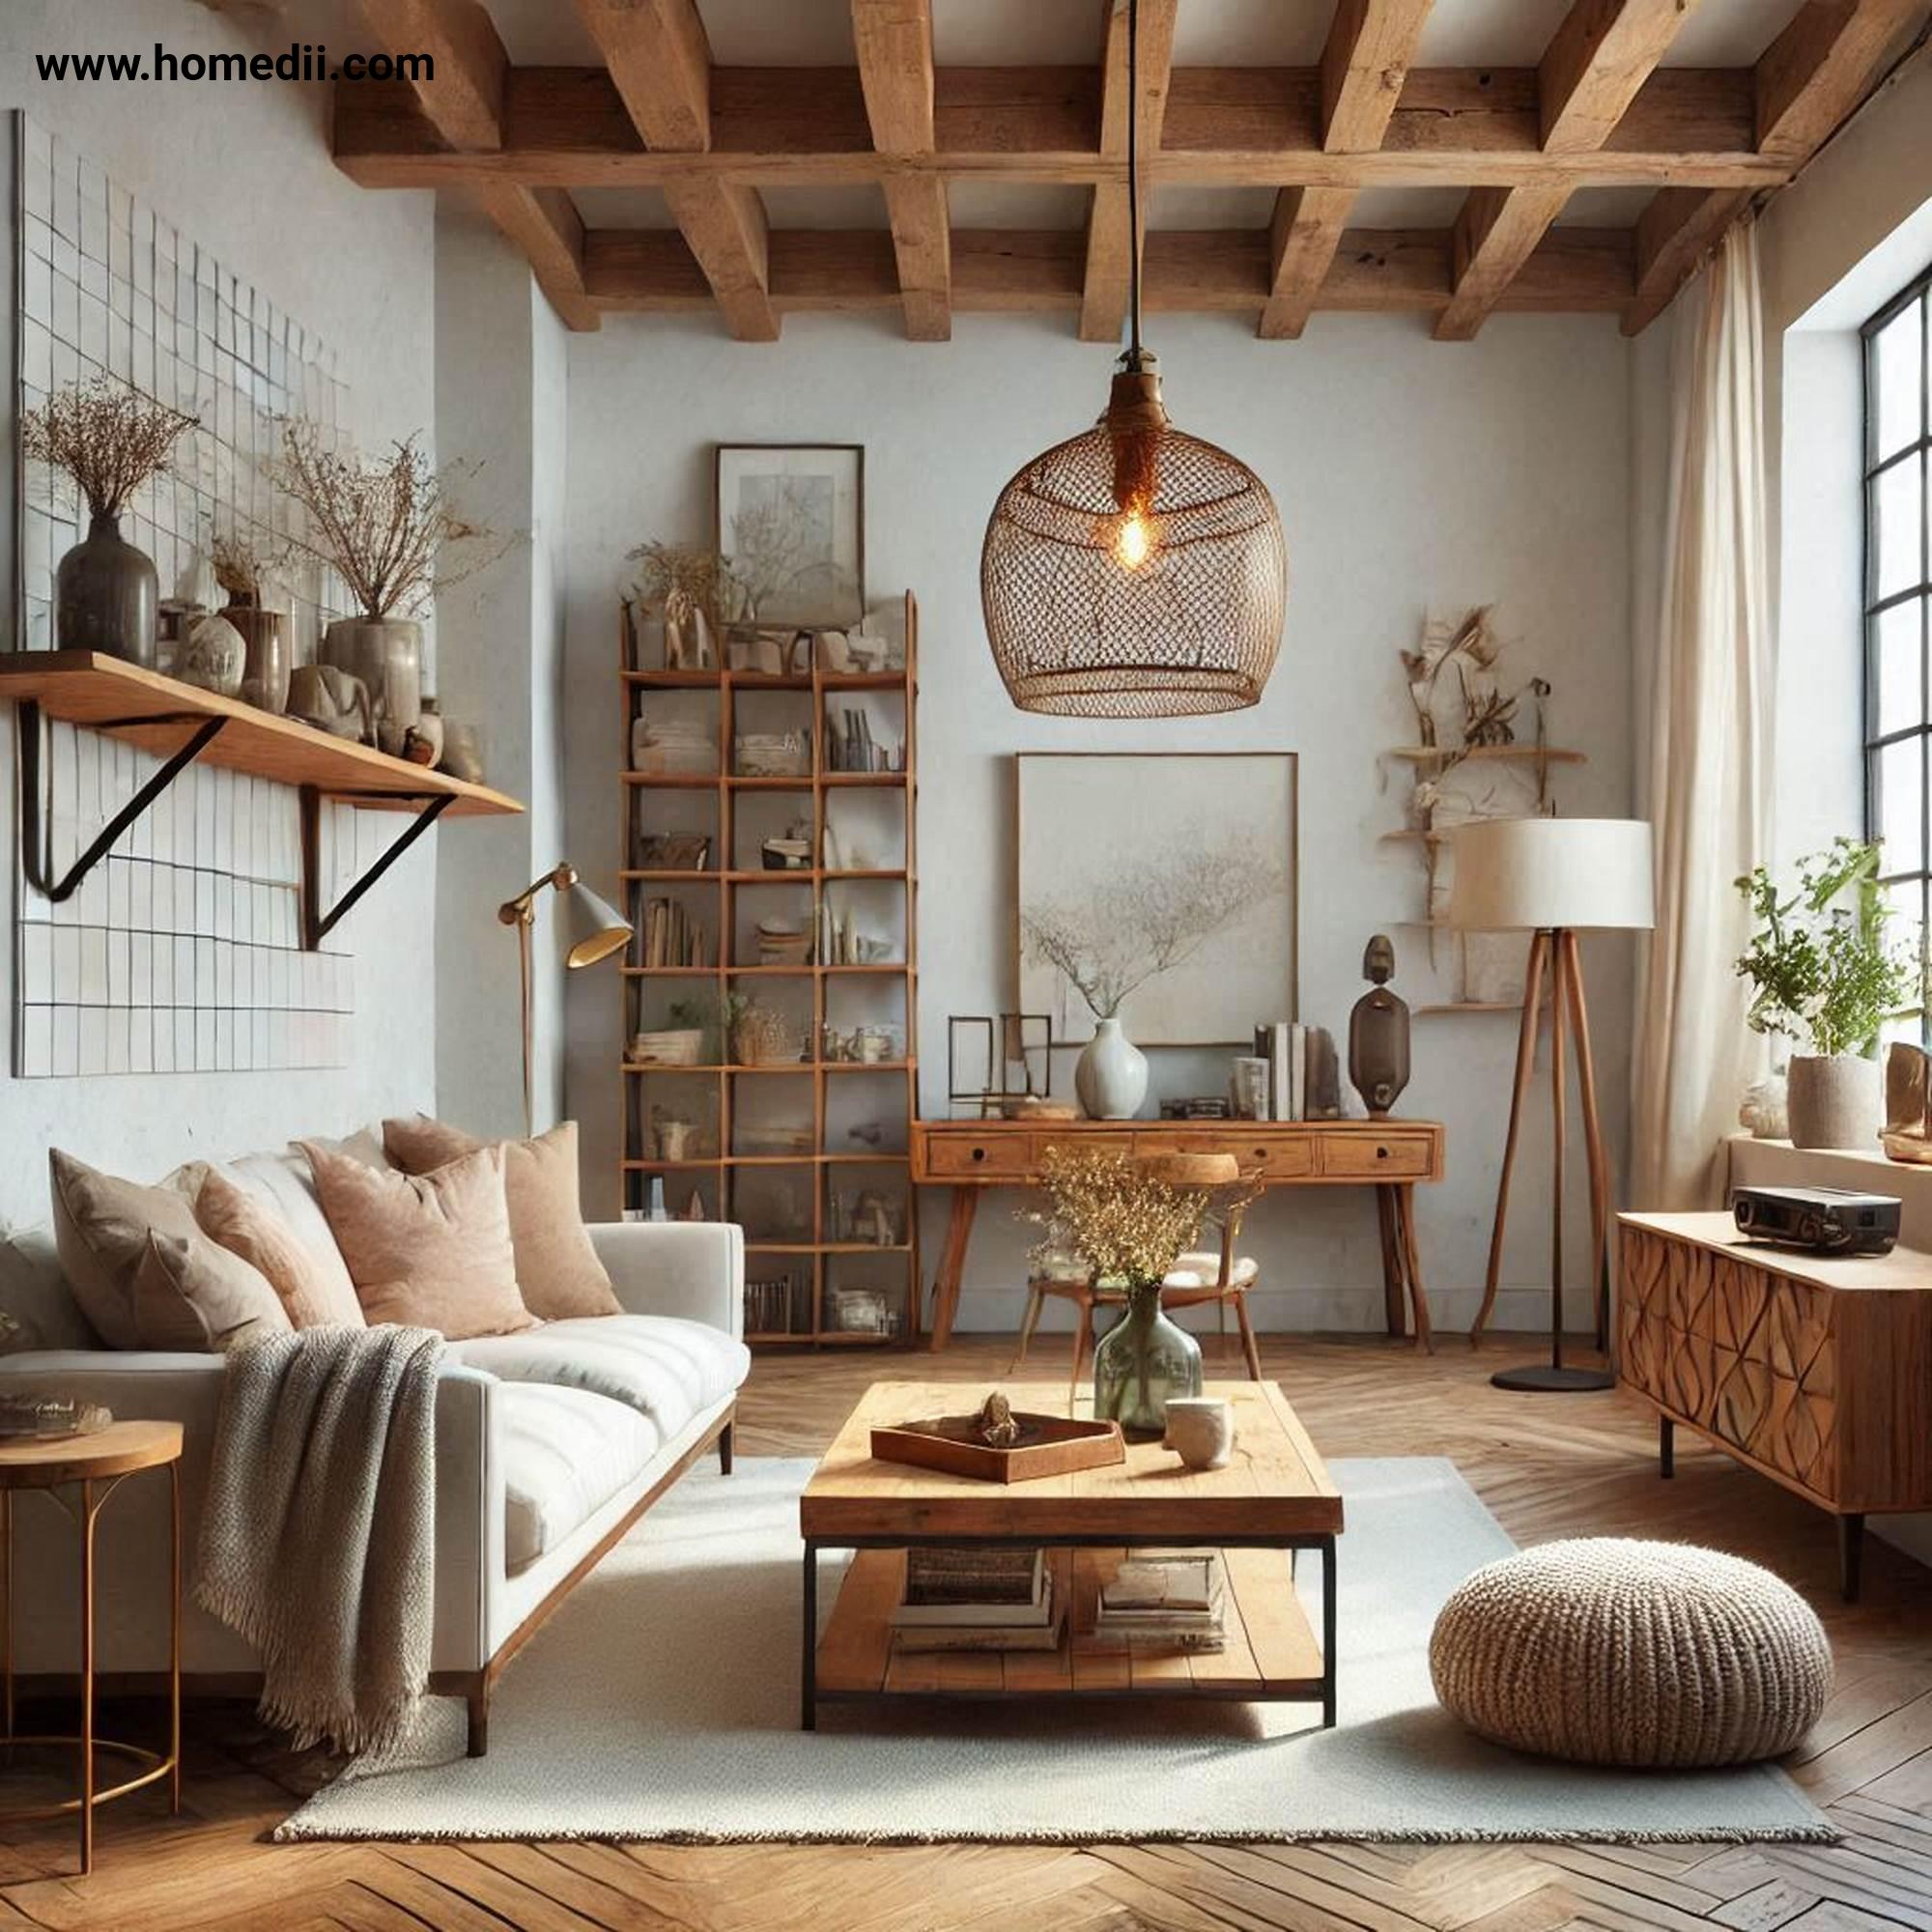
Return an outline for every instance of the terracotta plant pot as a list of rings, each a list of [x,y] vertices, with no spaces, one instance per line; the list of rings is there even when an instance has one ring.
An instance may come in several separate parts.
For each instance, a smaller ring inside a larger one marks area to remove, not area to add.
[[[1797,1148],[1869,1151],[1875,1146],[1882,1118],[1880,1069],[1877,1061],[1848,1055],[1827,1056],[1793,1055],[1788,1071],[1788,1113],[1792,1145]]]

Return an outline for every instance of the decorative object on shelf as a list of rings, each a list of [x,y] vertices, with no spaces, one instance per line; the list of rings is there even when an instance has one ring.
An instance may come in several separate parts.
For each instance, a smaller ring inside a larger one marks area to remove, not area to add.
[[[1785,894],[1762,864],[1736,882],[1757,923],[1736,970],[1753,988],[1747,1020],[1753,1031],[1804,1042],[1812,1050],[1793,1053],[1787,1069],[1789,1124],[1793,1145],[1802,1149],[1869,1149],[1878,1135],[1881,1113],[1877,1044],[1884,1016],[1911,1003],[1917,973],[1906,950],[1888,939],[1890,909],[1878,883],[1881,846],[1839,837],[1828,850],[1799,860],[1797,889]]]
[[[1224,1467],[1231,1462],[1236,1437],[1233,1404],[1225,1398],[1171,1396],[1166,1404],[1166,1423],[1162,1446],[1175,1451],[1189,1469],[1209,1470]]]
[[[1492,1375],[1499,1388],[1547,1392],[1601,1389],[1614,1381],[1608,1372],[1569,1366],[1563,1360],[1563,1233],[1566,1030],[1574,1030],[1591,1203],[1590,1278],[1599,1348],[1608,1348],[1607,1247],[1611,1176],[1599,1118],[1577,931],[1650,929],[1654,921],[1651,826],[1631,820],[1523,818],[1472,822],[1455,834],[1455,886],[1448,918],[1457,929],[1531,931],[1508,1130],[1503,1154],[1483,1303],[1471,1330],[1472,1347],[1480,1340],[1498,1292],[1512,1175],[1534,1057],[1545,975],[1550,979],[1550,1079],[1553,1109],[1551,1215],[1550,1362]]]
[[[709,670],[718,668],[717,623],[723,563],[716,551],[699,546],[668,544],[654,541],[629,551],[626,558],[639,565],[635,593],[640,601],[657,605],[663,617],[664,668],[672,670]]]
[[[421,699],[421,710],[416,724],[405,736],[402,754],[411,761],[423,764],[433,769],[442,761],[445,743],[444,724],[437,698],[426,696]]]
[[[711,839],[706,834],[666,834],[639,838],[637,846],[637,864],[642,869],[672,871],[703,871],[709,868]]]
[[[89,535],[63,554],[55,578],[55,632],[59,648],[104,652],[151,668],[155,665],[158,611],[158,578],[153,559],[121,536],[120,522],[134,495],[152,478],[166,471],[176,441],[199,421],[106,375],[56,392],[20,417],[21,457],[64,472],[72,480],[89,512]]]
[[[1406,1003],[1387,988],[1396,966],[1393,943],[1385,934],[1375,934],[1365,948],[1362,972],[1373,987],[1351,1009],[1349,1040],[1350,1081],[1364,1101],[1371,1119],[1387,1118],[1410,1078],[1409,1011]]]
[[[810,743],[808,735],[801,731],[791,731],[740,734],[733,739],[734,769],[740,776],[773,778],[805,776],[810,772]],[[707,755],[712,749],[707,740]]]
[[[361,679],[331,665],[298,666],[291,671],[287,711],[293,719],[337,737],[367,743],[372,735],[369,696]]]
[[[732,1062],[744,1065],[769,1065],[798,1061],[799,1045],[788,1019],[780,1010],[752,1002],[743,1002],[728,1022],[728,1038]]]
[[[440,769],[450,776],[467,782],[481,784],[486,777],[479,727],[467,722],[446,721],[444,730],[444,750]]]
[[[1009,1401],[1004,1394],[994,1390],[985,1398],[976,1418],[975,1439],[985,1447],[1002,1449],[1012,1448],[1020,1438],[1020,1426],[1014,1418]]]
[[[640,918],[636,923],[640,942],[633,951],[631,963],[650,969],[704,969],[709,950],[704,927],[679,900],[665,895],[643,899]]]
[[[765,917],[756,923],[756,963],[763,965],[802,965],[808,962],[811,948],[810,935],[802,927],[794,925],[781,917]]]
[[[245,645],[245,660],[240,695],[244,701],[277,716],[286,712],[293,657],[288,592],[277,576],[290,552],[286,542],[265,549],[249,531],[234,526],[216,532],[210,554],[213,576],[225,600],[220,614],[241,634]]]
[[[1083,1049],[1075,1065],[1075,1090],[1088,1117],[1102,1120],[1124,1120],[1136,1117],[1146,1096],[1149,1080],[1149,1065],[1146,1056],[1125,1037],[1118,1018],[1110,1012],[1096,1019],[1094,1035]]]
[[[632,1035],[626,1057],[634,1065],[695,1066],[701,1064],[705,1034],[703,1027],[677,1027],[669,1029],[639,1031]]]
[[[1789,1120],[1786,1077],[1781,1073],[1775,1072],[1749,1085],[1739,1110],[1739,1122],[1756,1140],[1783,1140],[1789,1138]]]
[[[891,1336],[897,1333],[900,1323],[899,1308],[881,1292],[867,1289],[833,1289],[827,1294],[834,1332]]]
[[[195,617],[182,645],[174,673],[181,682],[226,696],[238,696],[242,690],[248,649],[240,631],[222,615],[211,613]]]
[[[1227,452],[1171,427],[1152,356],[1142,342],[1141,187],[1139,158],[1138,0],[1127,0],[1128,343],[1101,424],[1032,459],[1004,487],[989,520],[980,565],[982,611],[995,663],[1016,707],[1061,715],[1161,717],[1226,711],[1258,703],[1279,652],[1287,601],[1287,551],[1274,502],[1258,476]]]
[[[361,677],[369,694],[377,741],[395,753],[420,715],[421,626],[408,614],[428,605],[433,596],[497,559],[508,542],[456,513],[448,497],[453,485],[473,473],[473,466],[434,466],[416,435],[393,444],[387,456],[365,460],[318,424],[298,418],[285,423],[275,480],[304,511],[312,543],[340,575],[361,614],[330,622],[324,635],[321,660]]]
[[[811,866],[811,840],[809,835],[764,838],[760,846],[761,865],[764,870],[777,871],[809,870]]]
[[[864,613],[864,449],[858,445],[720,445],[716,449],[716,529],[740,601],[733,619],[761,626],[843,627],[858,622]]]
[[[714,769],[717,752],[715,733],[700,720],[688,715],[640,711],[632,722],[630,740],[631,769],[639,773],[665,776],[708,774]]]
[[[1047,1236],[1035,1255],[1068,1247],[1083,1258],[1102,1285],[1118,1285],[1127,1296],[1127,1314],[1101,1341],[1094,1354],[1094,1411],[1096,1419],[1119,1421],[1129,1436],[1161,1435],[1168,1396],[1202,1394],[1202,1360],[1198,1343],[1160,1312],[1161,1285],[1199,1230],[1210,1201],[1205,1189],[1177,1185],[1124,1152],[1049,1147],[1040,1165],[1040,1183],[1048,1198]]]
[[[1886,1120],[1880,1139],[1889,1158],[1918,1164],[1932,1164],[1932,1061],[1921,1047],[1906,1042],[1893,1042],[1889,1046],[1885,1066]]]
[[[0,1394],[0,1440],[57,1440],[98,1433],[113,1422],[112,1411],[102,1405],[54,1391]]]
[[[1005,1012],[998,1015],[951,1016],[948,1023],[948,1099],[953,1113],[968,1107],[975,1117],[1009,1116],[1022,1107],[1037,1110],[1052,1094],[1054,1035],[1050,1017],[1042,1013]],[[973,1081],[969,1068],[980,1073]]]
[[[188,558],[177,575],[171,600],[178,609],[190,614],[213,611],[223,599],[223,587],[213,550],[198,547],[189,553]]]
[[[699,1123],[689,1118],[670,1114],[654,1107],[650,1114],[650,1130],[654,1155],[659,1160],[675,1164],[694,1157],[702,1131]]]
[[[632,936],[632,927],[614,909],[583,884],[573,867],[563,861],[498,907],[498,921],[517,929],[519,956],[524,1112],[526,1135],[534,1134],[532,971],[531,933],[535,923],[537,898],[546,888],[554,889],[559,898],[559,937],[566,971],[588,967],[619,951]]]

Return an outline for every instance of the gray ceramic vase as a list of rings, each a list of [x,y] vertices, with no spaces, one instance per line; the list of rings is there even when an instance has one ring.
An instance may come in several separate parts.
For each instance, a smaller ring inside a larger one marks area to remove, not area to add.
[[[288,616],[281,611],[231,604],[220,612],[241,634],[245,643],[245,664],[240,694],[243,701],[277,716],[287,712],[293,658]]]
[[[56,640],[60,648],[101,652],[152,669],[156,665],[158,611],[158,577],[153,559],[121,537],[117,516],[95,515],[87,537],[63,554],[56,575]]]
[[[320,660],[359,678],[368,693],[376,742],[392,754],[400,753],[405,736],[420,720],[421,625],[413,620],[355,618],[331,621],[325,632]]]
[[[1876,1144],[1882,1117],[1880,1069],[1876,1061],[1850,1055],[1823,1056],[1793,1055],[1787,1075],[1787,1106],[1792,1146],[1800,1149],[1870,1151]]]

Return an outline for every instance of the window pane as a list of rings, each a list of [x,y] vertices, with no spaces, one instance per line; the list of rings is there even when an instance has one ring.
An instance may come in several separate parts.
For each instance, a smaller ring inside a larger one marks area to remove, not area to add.
[[[1869,456],[1874,464],[1923,435],[1923,297],[1919,298],[1874,337],[1871,348],[1873,446]]]
[[[1916,600],[1888,609],[1875,619],[1873,672],[1875,679],[1873,735],[1883,737],[1926,722],[1922,682],[1923,645],[1923,602]]]
[[[1922,582],[1924,528],[1920,498],[1922,463],[1916,456],[1906,458],[1884,472],[1872,483],[1871,497],[1874,598],[1880,600]]]
[[[1877,755],[1875,816],[1877,834],[1883,840],[1882,870],[1890,875],[1923,868],[1922,804],[1923,741],[1916,737],[1882,749]]]

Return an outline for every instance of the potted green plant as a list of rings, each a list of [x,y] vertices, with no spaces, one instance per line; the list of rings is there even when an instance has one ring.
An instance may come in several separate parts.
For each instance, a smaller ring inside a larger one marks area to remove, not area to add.
[[[1793,1051],[1788,1068],[1788,1109],[1792,1143],[1798,1148],[1870,1148],[1880,1121],[1879,1035],[1886,1015],[1907,1005],[1918,973],[1908,951],[1888,939],[1889,909],[1879,885],[1880,846],[1840,837],[1827,850],[1797,862],[1797,890],[1785,892],[1763,865],[1735,881],[1755,918],[1755,930],[1735,970],[1754,988],[1747,1020],[1754,1031],[1808,1044],[1810,1052]]]

